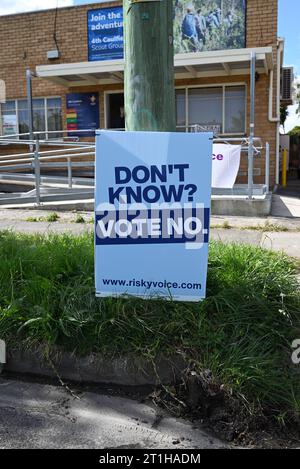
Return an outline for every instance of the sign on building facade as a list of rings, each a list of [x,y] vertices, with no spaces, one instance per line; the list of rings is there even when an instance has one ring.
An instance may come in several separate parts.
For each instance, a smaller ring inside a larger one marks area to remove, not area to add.
[[[205,297],[208,255],[209,227],[211,192],[212,146],[212,133],[203,134],[139,132],[97,131],[96,138],[96,181],[95,194],[96,292],[98,296],[132,295],[147,298],[160,296],[182,301],[198,301]]]
[[[174,0],[174,48],[175,54],[218,50],[246,48],[246,0]]]
[[[75,93],[67,94],[66,99],[67,130],[70,131],[70,136],[94,136],[94,132],[85,133],[83,134],[79,132],[77,135],[76,131],[80,131],[88,129],[94,131],[99,128],[99,121],[100,117],[99,108],[99,95],[96,91],[91,93]]]
[[[18,129],[17,116],[14,114],[3,114],[2,117],[2,130],[3,136],[14,135],[18,134]]]
[[[88,60],[91,61],[105,60],[122,59],[123,57],[123,8],[121,7],[110,7],[101,9],[88,11]]]
[[[174,0],[174,54],[241,48],[246,48],[246,0]],[[123,8],[119,6],[88,11],[88,57],[89,61],[123,59]]]

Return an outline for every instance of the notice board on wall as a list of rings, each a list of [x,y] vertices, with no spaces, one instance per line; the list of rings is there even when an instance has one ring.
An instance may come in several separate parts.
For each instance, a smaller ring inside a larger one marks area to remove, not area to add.
[[[162,297],[182,301],[198,301],[205,297],[208,255],[209,229],[211,194],[212,148],[212,133],[180,133],[97,131],[96,136],[95,226],[95,272],[97,296],[133,295],[145,298]]]
[[[100,127],[99,99],[99,95],[97,92],[93,93],[75,93],[67,94],[66,99],[66,107],[67,129],[69,132],[69,136],[74,136],[89,137],[95,135],[95,130]],[[78,131],[82,131],[84,130],[90,130],[90,132],[75,132]]]

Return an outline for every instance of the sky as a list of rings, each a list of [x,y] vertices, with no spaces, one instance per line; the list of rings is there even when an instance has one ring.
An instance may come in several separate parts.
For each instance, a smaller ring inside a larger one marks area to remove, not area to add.
[[[296,75],[300,77],[300,30],[299,26],[300,10],[300,0],[279,0],[279,14],[278,35],[285,38],[285,57],[284,64],[287,66],[294,66]],[[39,10],[43,9],[54,8],[58,5],[60,7],[100,2],[104,0],[30,0],[0,0],[0,15],[21,12]],[[290,114],[286,123],[286,131],[288,131],[296,125],[300,125],[300,118],[296,114],[296,105],[289,108]]]
[[[89,0],[91,1],[85,0],[0,0],[0,15],[5,14],[9,14],[30,11],[42,10],[45,9],[54,8],[58,5],[60,7],[85,4],[90,3],[99,3],[105,0]]]

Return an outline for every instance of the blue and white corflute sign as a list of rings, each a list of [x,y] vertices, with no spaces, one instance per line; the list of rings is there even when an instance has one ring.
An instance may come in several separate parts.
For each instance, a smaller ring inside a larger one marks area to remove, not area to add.
[[[205,297],[206,287],[211,196],[212,146],[212,133],[188,133],[97,131],[96,138],[95,236],[96,263],[95,270],[97,296],[108,296],[131,295],[145,298],[164,297],[182,301],[198,301]]]

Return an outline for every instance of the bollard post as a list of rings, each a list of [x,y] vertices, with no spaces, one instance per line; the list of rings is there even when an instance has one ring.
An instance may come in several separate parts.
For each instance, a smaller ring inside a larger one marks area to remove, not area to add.
[[[265,184],[267,189],[267,193],[269,193],[270,187],[270,145],[267,141],[266,146],[266,157],[265,176]]]
[[[287,185],[287,150],[285,149],[283,150],[282,165],[282,187],[286,187]]]
[[[72,162],[70,157],[67,158],[68,170],[68,186],[71,190],[73,184],[72,183]]]

